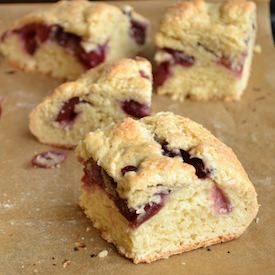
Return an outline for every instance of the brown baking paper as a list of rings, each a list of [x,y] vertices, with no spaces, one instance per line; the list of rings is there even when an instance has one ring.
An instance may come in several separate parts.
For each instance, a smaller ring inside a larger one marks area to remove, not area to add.
[[[174,102],[165,97],[153,96],[153,111],[170,111],[187,116],[202,124],[233,149],[243,164],[257,190],[261,207],[257,218],[240,239],[220,245],[213,246],[209,249],[199,249],[150,264],[135,264],[119,255],[114,247],[102,240],[78,206],[81,166],[76,160],[73,151],[59,169],[47,169],[31,168],[30,161],[35,153],[51,149],[50,147],[38,143],[28,130],[28,115],[31,109],[60,82],[37,74],[28,74],[14,70],[1,57],[0,62],[0,95],[5,97],[2,116],[0,120],[0,274],[117,274],[167,274],[275,274],[275,163],[275,89],[274,76],[275,52],[272,44],[267,1],[260,1],[258,5],[258,33],[257,42],[262,48],[262,54],[255,54],[250,82],[241,102],[196,102],[188,101],[181,103]],[[28,12],[48,5],[0,5],[0,31],[4,30],[13,21]],[[152,20],[154,32],[164,8],[173,1],[128,2],[140,12]],[[105,248],[110,253],[104,258],[94,257]],[[86,248],[74,249],[77,241],[84,243]],[[153,48],[149,48],[147,54],[151,56]],[[120,5],[126,2],[115,3]]]

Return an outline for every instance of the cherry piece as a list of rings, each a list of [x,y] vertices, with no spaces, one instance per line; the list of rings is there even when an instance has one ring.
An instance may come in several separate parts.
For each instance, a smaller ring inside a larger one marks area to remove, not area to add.
[[[127,100],[122,102],[122,106],[121,106],[125,113],[126,113],[131,116],[138,118],[141,118],[150,115],[150,110],[149,106],[146,105],[138,102],[134,100]]]
[[[138,45],[144,45],[146,38],[146,36],[147,24],[144,23],[133,19],[132,17],[130,20],[131,27],[130,25],[130,34],[134,39]]]
[[[243,71],[243,67],[246,55],[244,53],[241,57],[237,66],[233,66],[232,61],[229,57],[221,57],[218,63],[222,65],[233,72],[237,77],[241,77]]]
[[[104,183],[101,171],[101,167],[97,165],[97,164],[93,159],[89,159],[89,160],[85,162],[85,165],[83,170],[84,174],[82,178],[82,182],[83,182],[85,186],[91,186],[96,184],[102,186],[100,187],[104,187]]]
[[[82,100],[78,97],[74,97],[64,102],[64,103],[55,120],[65,126],[72,123],[76,118],[78,114],[75,110],[75,106],[82,103],[89,103],[86,101]]]
[[[153,74],[153,83],[155,88],[156,88],[163,85],[165,81],[169,78],[170,74],[170,63],[167,61],[159,64]]]
[[[181,156],[181,153],[179,149],[169,149],[168,147],[168,143],[166,142],[162,142],[164,143],[161,143],[162,150],[162,154],[165,156],[170,157],[172,158],[177,156]]]
[[[191,67],[195,62],[195,58],[192,56],[186,54],[182,51],[176,50],[169,48],[164,48],[163,50],[168,53],[172,55],[175,62],[177,64],[181,65],[185,67]]]
[[[31,162],[34,167],[47,168],[54,168],[59,167],[62,162],[67,158],[67,154],[66,152],[56,151],[46,151],[48,152],[43,152],[36,155],[32,158]]]
[[[119,198],[115,200],[115,203],[118,208],[123,216],[130,222],[130,226],[134,228],[136,228],[159,212],[165,204],[166,198],[168,195],[168,193],[157,193],[156,195],[160,196],[160,201],[159,203],[151,202],[147,203],[144,207],[144,213],[138,215],[134,209],[129,209],[125,200]]]
[[[139,71],[141,77],[145,78],[146,79],[150,80],[150,77],[146,74],[144,74],[146,73],[142,70]]]
[[[212,189],[211,194],[213,202],[213,208],[216,214],[227,214],[231,212],[233,208],[229,200],[222,190],[221,188],[220,188],[215,184]]]
[[[122,175],[124,176],[127,172],[134,171],[134,172],[137,171],[137,167],[135,166],[128,165],[130,166],[126,166],[123,168],[121,170]]]

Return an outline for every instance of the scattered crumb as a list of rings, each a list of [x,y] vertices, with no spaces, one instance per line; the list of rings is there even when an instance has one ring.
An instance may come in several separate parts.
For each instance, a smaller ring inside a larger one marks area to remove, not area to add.
[[[207,251],[211,251],[212,250],[208,247],[207,246]]]
[[[91,258],[96,257],[96,256],[97,255],[92,253],[90,256]]]
[[[256,224],[259,224],[259,219],[261,218],[257,217],[256,218],[255,220]]]
[[[65,259],[62,263],[63,264],[63,268],[66,268],[69,264],[70,266],[71,261]]]
[[[56,266],[56,264],[54,263],[51,265]]]
[[[86,244],[82,242],[76,242],[75,245],[76,246],[72,249],[75,251],[79,251],[81,249],[87,249]]]
[[[52,260],[55,260],[55,257],[53,255]]]
[[[21,268],[24,269],[24,265],[22,265]]]
[[[7,197],[7,193],[3,193],[3,196],[6,197]]]
[[[186,263],[184,262],[180,263],[183,265],[186,265]]]
[[[226,252],[229,254],[232,252],[228,251]]]
[[[257,44],[256,44],[253,49],[254,53],[261,53],[262,51],[261,45]]]
[[[81,240],[85,240],[85,237],[81,237]]]
[[[98,253],[98,257],[101,258],[103,258],[107,256],[108,255],[108,251],[106,250],[102,250],[102,251]]]
[[[89,227],[88,227],[86,228],[86,232],[88,232],[92,229]]]
[[[36,269],[33,270],[34,273],[38,273],[38,270]]]

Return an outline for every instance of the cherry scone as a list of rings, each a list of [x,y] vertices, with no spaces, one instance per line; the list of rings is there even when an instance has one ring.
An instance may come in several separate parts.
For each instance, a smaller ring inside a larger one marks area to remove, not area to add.
[[[239,237],[253,220],[258,210],[257,195],[254,188],[242,166],[231,149],[226,146],[200,125],[186,118],[170,113],[163,112],[137,120],[126,118],[123,122],[89,133],[76,149],[76,154],[84,166],[84,174],[82,180],[82,194],[80,200],[80,204],[97,229],[101,232],[103,238],[115,245],[120,253],[131,259],[136,263],[144,262],[148,263],[174,254],[231,240]]]
[[[149,21],[142,16],[136,13],[129,7],[121,9],[115,6],[103,3],[92,3],[85,0],[75,1],[61,1],[50,8],[34,12],[23,17],[16,22],[11,29],[5,32],[2,36],[0,46],[1,51],[13,64],[22,69],[28,71],[38,71],[58,78],[67,79],[75,79],[82,73],[88,69],[93,68],[104,62],[125,57],[132,57],[141,52],[148,42]]]
[[[105,126],[110,123],[120,121],[127,116],[139,118],[149,115],[150,113],[152,90],[152,73],[150,62],[143,58],[137,57],[133,59],[122,59],[103,64],[96,68],[90,70],[83,75],[77,80],[63,84],[55,89],[52,95],[48,96],[37,106],[30,112],[29,127],[31,132],[40,142],[66,148],[73,148],[89,132]]]
[[[168,9],[162,19],[159,30],[156,35],[156,44],[158,49],[156,53],[155,58],[157,65],[154,75],[154,83],[158,94],[162,94],[170,96],[173,100],[183,100],[187,98],[199,100],[219,99],[220,100],[239,100],[246,86],[249,77],[256,31],[256,6],[254,2],[243,0],[227,0],[214,3],[207,3],[203,0],[192,0],[178,3]]]

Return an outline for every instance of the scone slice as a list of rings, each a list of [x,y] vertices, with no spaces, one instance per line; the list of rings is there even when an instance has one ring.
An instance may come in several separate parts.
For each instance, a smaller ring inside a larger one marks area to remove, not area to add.
[[[138,263],[143,262],[147,263],[186,251],[231,240],[240,236],[252,221],[258,211],[257,196],[254,188],[243,168],[230,148],[226,146],[200,125],[186,118],[169,113],[160,113],[137,120],[126,118],[122,123],[89,133],[85,139],[79,144],[76,150],[77,155],[84,165],[84,175],[82,179],[82,194],[79,203],[95,227],[99,229],[104,239],[114,244],[120,253]]]
[[[234,0],[227,0],[216,3],[207,3],[203,0],[192,0],[182,2],[174,5],[167,10],[162,19],[159,30],[156,35],[156,44],[158,49],[155,56],[156,65],[157,67],[154,73],[154,83],[157,90],[157,93],[170,96],[173,100],[183,100],[187,98],[199,100],[219,99],[220,100],[239,100],[246,86],[249,77],[256,31],[256,6],[254,2],[243,0],[238,1]]]
[[[148,42],[149,21],[135,12],[131,8],[121,9],[112,5],[101,3],[92,3],[85,0],[80,1],[61,1],[48,9],[34,12],[23,17],[16,22],[11,29],[3,34],[1,39],[0,48],[4,56],[5,56],[17,66],[27,71],[38,71],[58,78],[67,79],[75,79],[82,73],[87,70],[95,67],[104,62],[125,57],[132,57],[141,52]]]
[[[104,64],[87,72],[77,80],[72,82],[68,82],[56,88],[52,95],[45,98],[30,114],[29,127],[33,135],[37,137],[40,142],[66,148],[73,148],[89,132],[105,126],[111,123],[120,121],[127,116],[135,118],[140,118],[150,114],[152,90],[152,81],[151,64],[145,59],[137,57],[134,59],[123,59]]]

